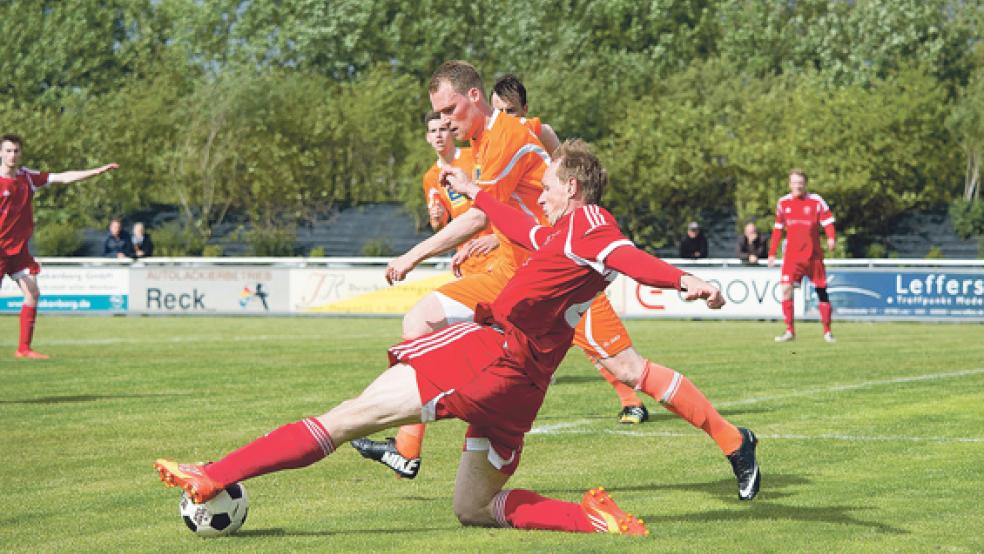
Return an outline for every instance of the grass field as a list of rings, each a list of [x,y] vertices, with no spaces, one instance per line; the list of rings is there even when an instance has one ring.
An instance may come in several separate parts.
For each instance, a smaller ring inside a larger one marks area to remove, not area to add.
[[[188,460],[211,460],[283,423],[317,413],[358,391],[385,366],[385,349],[398,334],[398,320],[287,318],[111,318],[41,317],[35,346],[54,357],[45,363],[14,360],[17,317],[0,317],[0,451],[0,551],[75,552],[284,551],[591,552],[978,552],[984,550],[984,516],[980,507],[984,480],[984,325],[840,323],[835,346],[822,343],[817,323],[802,323],[798,342],[776,346],[770,338],[782,329],[773,322],[628,322],[636,344],[643,353],[688,375],[733,422],[753,428],[760,437],[759,457],[764,476],[760,496],[751,503],[738,503],[731,468],[708,437],[648,401],[655,418],[638,428],[616,425],[617,399],[580,353],[573,351],[559,371],[511,485],[574,501],[590,486],[605,485],[626,509],[645,518],[654,534],[648,539],[460,527],[451,511],[452,481],[465,425],[446,421],[430,427],[422,472],[414,482],[398,481],[380,466],[362,460],[347,446],[312,468],[267,476],[247,483],[251,499],[249,520],[239,535],[203,540],[187,532],[177,513],[177,491],[162,488],[150,463],[162,454]]]

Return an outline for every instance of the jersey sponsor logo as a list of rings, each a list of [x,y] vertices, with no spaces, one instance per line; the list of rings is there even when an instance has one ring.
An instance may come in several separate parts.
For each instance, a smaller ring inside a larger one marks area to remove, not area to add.
[[[458,206],[463,204],[468,201],[467,197],[457,192],[452,189],[447,189],[447,194],[450,201],[454,206]]]

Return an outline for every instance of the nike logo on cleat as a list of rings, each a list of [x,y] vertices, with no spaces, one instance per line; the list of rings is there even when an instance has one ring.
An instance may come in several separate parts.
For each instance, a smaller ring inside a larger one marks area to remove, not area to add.
[[[394,470],[402,474],[409,475],[415,474],[420,461],[419,458],[408,460],[400,455],[389,452],[385,452],[382,457],[381,461]]]

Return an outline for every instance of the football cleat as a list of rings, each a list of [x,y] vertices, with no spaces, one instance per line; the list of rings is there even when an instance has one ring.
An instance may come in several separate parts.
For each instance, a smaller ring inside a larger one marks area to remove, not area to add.
[[[621,510],[603,487],[593,488],[586,492],[582,499],[580,506],[590,522],[598,533],[622,534],[636,536],[648,536],[649,532],[644,521]]]
[[[223,486],[209,477],[203,469],[204,465],[192,464],[180,464],[170,459],[157,459],[153,465],[159,473],[161,481],[168,487],[180,487],[190,496],[195,503],[202,503],[209,500],[224,490]]]
[[[17,350],[15,353],[15,357],[19,358],[30,359],[35,359],[42,360],[49,359],[49,356],[29,349],[24,350]]]
[[[395,445],[395,439],[391,437],[383,441],[374,441],[365,437],[351,441],[351,445],[365,458],[376,461],[392,469],[400,478],[413,479],[417,476],[421,462],[421,457],[407,458],[400,454]]]
[[[646,422],[650,416],[644,404],[641,404],[637,406],[625,406],[619,414],[619,424],[637,425]]]
[[[830,331],[823,334],[823,340],[828,343],[836,343],[836,339],[835,338]]]
[[[774,341],[778,343],[789,342],[795,340],[795,334],[787,329],[784,333],[774,338]]]
[[[727,456],[732,466],[738,485],[738,495],[740,500],[752,500],[758,493],[760,487],[761,475],[756,458],[757,439],[753,432],[745,428],[738,427],[738,430],[742,437],[742,442],[739,448]]]

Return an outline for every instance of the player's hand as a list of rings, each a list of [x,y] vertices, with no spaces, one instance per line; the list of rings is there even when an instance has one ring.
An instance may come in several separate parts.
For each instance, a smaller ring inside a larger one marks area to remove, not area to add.
[[[417,261],[411,258],[407,253],[390,261],[386,268],[385,275],[388,284],[392,285],[397,282],[404,280],[406,276],[416,265]]]
[[[758,262],[758,258],[755,254],[750,254],[748,258],[749,263],[752,264],[757,264]]]
[[[693,275],[684,275],[681,279],[681,291],[685,293],[684,300],[691,301],[703,298],[710,309],[719,309],[725,305],[725,300],[719,289],[715,286]]]
[[[439,176],[439,182],[450,189],[473,200],[481,189],[474,181],[470,180],[466,174],[461,168],[455,167],[451,167],[442,170]]]
[[[108,171],[118,169],[119,165],[116,163],[110,163],[98,168],[97,173],[97,174],[101,174]]]
[[[473,256],[484,255],[488,254],[500,246],[499,238],[494,234],[487,234],[473,240],[468,243],[469,255]]]
[[[768,260],[768,267],[771,268],[775,266],[776,258],[777,257],[769,255]]]
[[[827,243],[828,251],[832,253],[834,252],[836,245],[836,240],[833,238],[829,238],[828,236],[827,241]]]
[[[451,267],[452,273],[457,277],[462,277],[461,269],[461,265],[467,260],[469,256],[469,251],[465,248],[461,248],[463,249],[457,251],[451,259]]]

